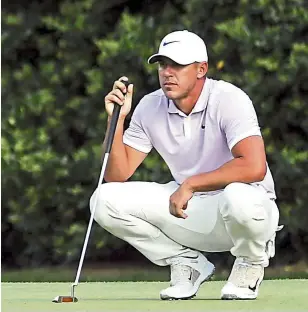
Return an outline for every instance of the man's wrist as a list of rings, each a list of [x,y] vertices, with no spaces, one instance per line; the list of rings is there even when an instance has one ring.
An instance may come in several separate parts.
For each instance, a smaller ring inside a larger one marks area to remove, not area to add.
[[[183,187],[189,190],[193,193],[195,192],[195,191],[191,178],[187,178],[182,184]]]

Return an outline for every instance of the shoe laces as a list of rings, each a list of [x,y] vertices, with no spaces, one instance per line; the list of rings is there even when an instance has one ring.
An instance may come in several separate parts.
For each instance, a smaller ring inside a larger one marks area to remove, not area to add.
[[[237,258],[239,259],[236,259],[231,272],[230,276],[228,280],[236,286],[239,287],[248,287],[255,284],[259,278],[262,278],[262,273],[263,267],[260,265],[254,265],[245,261],[245,260],[241,258]]]
[[[192,272],[192,268],[188,266],[179,264],[172,264],[171,267],[171,280],[170,285],[173,286],[177,284],[183,284],[189,282],[191,282],[190,279]]]

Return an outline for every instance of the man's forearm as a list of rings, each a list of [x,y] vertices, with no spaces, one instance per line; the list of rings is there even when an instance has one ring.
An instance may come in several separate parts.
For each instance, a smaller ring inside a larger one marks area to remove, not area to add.
[[[209,172],[200,174],[188,178],[183,182],[184,186],[185,184],[194,192],[212,191],[215,190],[222,189],[231,183],[235,182],[250,183],[260,181],[264,178],[266,171],[266,164],[265,169],[261,166],[257,167],[253,164],[246,161],[244,158],[240,157],[241,158],[235,158],[214,171]]]
[[[122,182],[127,180],[129,176],[129,172],[128,160],[126,151],[125,146],[123,142],[124,124],[124,118],[120,117],[118,121],[114,138],[105,173],[104,179],[109,182]],[[110,124],[110,118],[108,118],[108,123],[107,132],[103,145],[103,157],[106,149],[106,140],[109,132]]]

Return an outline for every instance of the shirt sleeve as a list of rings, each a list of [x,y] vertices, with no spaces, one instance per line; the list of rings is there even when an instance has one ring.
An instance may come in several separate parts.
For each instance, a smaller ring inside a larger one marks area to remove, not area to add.
[[[144,127],[145,122],[144,120],[146,117],[142,101],[137,105],[134,111],[128,128],[125,130],[123,138],[123,143],[131,147],[144,153],[149,153],[153,147],[150,139]]]
[[[220,124],[226,136],[228,146],[230,150],[240,141],[248,137],[257,135],[258,136],[262,136],[258,122],[257,116],[253,105],[249,97],[245,93],[241,91],[242,92],[230,93],[225,94],[220,103]]]

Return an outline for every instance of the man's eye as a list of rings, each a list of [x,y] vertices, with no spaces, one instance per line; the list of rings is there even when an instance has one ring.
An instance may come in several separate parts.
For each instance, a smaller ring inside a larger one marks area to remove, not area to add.
[[[159,66],[161,68],[165,68],[166,66],[166,64],[160,63]]]

